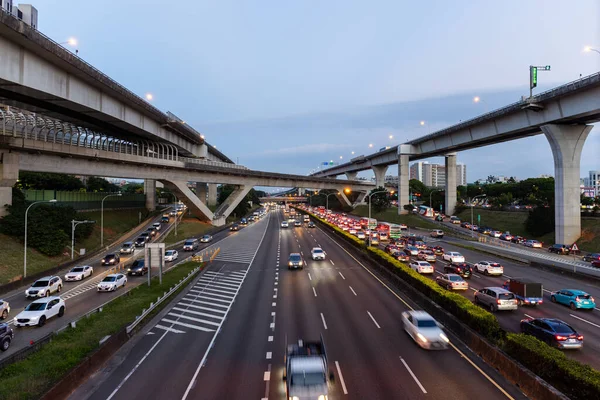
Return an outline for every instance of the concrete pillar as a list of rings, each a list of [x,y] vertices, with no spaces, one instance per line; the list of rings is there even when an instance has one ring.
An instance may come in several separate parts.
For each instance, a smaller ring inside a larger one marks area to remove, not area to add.
[[[359,192],[357,199],[355,201],[352,206],[355,208],[357,206],[365,203],[365,201],[367,193],[366,191],[362,191],[364,192]]]
[[[410,204],[409,195],[409,156],[414,151],[412,145],[403,145],[398,146],[398,214],[408,214],[408,211],[404,209],[404,205]]]
[[[558,125],[551,124],[540,127],[548,140],[553,154],[555,173],[555,243],[571,245],[581,236],[580,181],[580,166],[581,154],[584,143],[593,126],[588,125]]]
[[[207,204],[207,197],[208,191],[207,184],[202,182],[196,182],[196,196],[197,196],[199,200],[205,204]]]
[[[222,218],[226,219],[230,215],[240,202],[244,200],[245,197],[252,188],[252,185],[239,185],[219,206],[215,211],[215,218]]]
[[[375,177],[375,181],[376,187],[384,187],[385,185],[385,175],[387,171],[388,167],[389,166],[373,166],[372,169],[374,173]]]
[[[144,182],[144,192],[146,196],[146,209],[153,212],[156,208],[156,181],[151,179],[146,179]]]
[[[19,176],[19,158],[18,154],[5,152],[1,152],[0,155],[0,217],[7,214],[6,205],[12,205],[12,188],[17,181]]]
[[[358,172],[346,172],[345,174],[348,180],[357,180],[357,176]]]
[[[303,188],[298,188],[298,196],[304,196],[304,193],[305,189]]]
[[[343,189],[341,189],[336,196],[338,199],[341,205],[353,206],[352,205],[352,204],[345,194]]]
[[[456,159],[456,153],[450,153],[445,156],[445,167],[446,171],[445,178],[445,215],[453,215],[456,207],[457,199],[457,193],[456,176],[457,172]]]
[[[208,186],[208,202],[207,204],[209,207],[218,205],[217,204],[217,184],[215,183],[209,183]]]
[[[214,215],[207,206],[207,205],[200,200],[191,190],[188,186],[186,181],[163,181],[164,185],[172,192],[189,208],[194,215],[204,221],[213,223],[213,225],[218,226],[223,225],[214,222]]]

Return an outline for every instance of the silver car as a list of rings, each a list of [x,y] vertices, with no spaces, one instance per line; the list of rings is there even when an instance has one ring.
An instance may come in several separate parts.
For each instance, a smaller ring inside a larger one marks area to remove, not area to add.
[[[500,287],[486,287],[475,292],[475,303],[487,307],[492,312],[503,310],[517,310],[518,306],[518,301],[513,293]]]
[[[8,302],[4,300],[0,299],[0,318],[2,319],[6,319],[8,316],[10,312],[10,306]]]

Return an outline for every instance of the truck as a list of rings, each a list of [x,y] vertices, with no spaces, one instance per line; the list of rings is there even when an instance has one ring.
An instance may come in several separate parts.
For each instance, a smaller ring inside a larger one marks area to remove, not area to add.
[[[308,214],[304,214],[303,219],[304,222],[306,223],[310,222],[310,216]]]
[[[334,377],[333,372],[329,372],[323,336],[321,334],[320,341],[304,341],[300,339],[297,343],[292,344],[288,344],[286,339],[285,368],[283,378],[286,384],[286,398],[302,400],[307,399],[326,399],[328,395],[328,379],[333,381]]]
[[[543,288],[542,284],[525,278],[511,278],[504,283],[503,288],[513,293],[517,299],[520,306],[527,305],[537,306],[543,303]]]

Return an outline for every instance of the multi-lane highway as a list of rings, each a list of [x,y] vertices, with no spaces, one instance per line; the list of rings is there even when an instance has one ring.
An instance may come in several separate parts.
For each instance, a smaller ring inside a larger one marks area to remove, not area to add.
[[[450,334],[452,347],[446,351],[430,352],[419,348],[403,330],[400,321],[401,313],[414,307],[410,299],[392,289],[352,256],[335,240],[319,228],[279,228],[283,215],[278,210],[219,243],[221,251],[215,261],[176,299],[143,330],[141,334],[117,353],[103,368],[76,391],[71,398],[92,399],[169,398],[174,399],[285,399],[283,367],[285,345],[299,339],[314,340],[323,335],[334,380],[330,382],[330,399],[352,398],[361,399],[420,398],[479,398],[483,394],[489,399],[524,398],[520,392],[483,363]],[[303,270],[287,270],[287,258],[290,252],[301,252],[307,264]],[[320,245],[327,253],[327,260],[318,262],[310,260],[310,249]]]

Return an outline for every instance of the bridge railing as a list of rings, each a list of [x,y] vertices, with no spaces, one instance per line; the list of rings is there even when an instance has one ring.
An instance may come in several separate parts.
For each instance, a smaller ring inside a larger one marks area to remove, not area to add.
[[[232,169],[244,170],[248,170],[248,168],[244,166],[230,163],[215,161],[199,158],[179,157],[179,161],[186,163],[191,163],[195,164],[212,166],[217,167]]]

